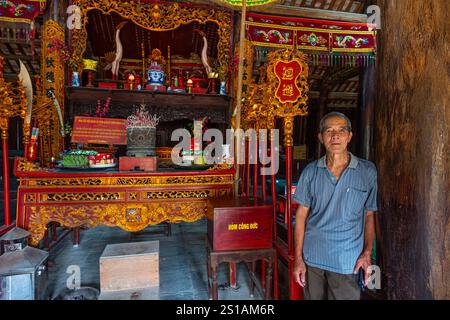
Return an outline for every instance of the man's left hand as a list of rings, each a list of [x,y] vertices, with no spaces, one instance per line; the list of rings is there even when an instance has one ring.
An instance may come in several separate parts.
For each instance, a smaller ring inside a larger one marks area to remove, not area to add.
[[[366,286],[369,280],[370,276],[370,275],[368,272],[369,265],[370,267],[371,265],[371,259],[370,254],[364,253],[362,253],[359,257],[356,263],[353,273],[356,275],[361,267],[364,271],[365,278],[364,281]]]

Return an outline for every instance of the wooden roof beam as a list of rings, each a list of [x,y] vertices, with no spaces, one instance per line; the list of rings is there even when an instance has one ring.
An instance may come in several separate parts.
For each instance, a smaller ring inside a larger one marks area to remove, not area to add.
[[[26,55],[26,56],[14,54],[5,54],[3,56],[5,60],[19,60],[19,59],[23,61],[29,60],[33,60],[32,59],[31,55]]]
[[[291,6],[276,4],[264,6],[259,7],[249,8],[253,12],[277,15],[291,16],[308,18],[315,19],[320,19],[337,21],[348,22],[363,23],[367,23],[367,15],[363,14],[345,12],[341,12],[328,10],[309,8],[300,7],[296,6]]]
[[[352,100],[356,100],[358,97],[358,93],[350,92],[330,92],[328,95],[328,99]],[[308,95],[310,99],[318,99],[320,96],[320,92],[318,91],[309,91]]]
[[[363,14],[346,12],[341,12],[329,10],[302,7],[305,1],[303,0],[291,0],[289,5],[285,4],[289,1],[282,0],[278,3],[248,8],[248,12],[262,13],[274,15],[281,15],[295,17],[301,17],[314,19],[318,19],[338,21],[346,22],[367,23],[367,15]],[[188,2],[195,4],[211,5],[212,3],[221,7],[227,7],[224,3],[219,0],[188,0]],[[345,4],[345,0],[341,3],[341,7]],[[329,9],[333,9],[331,5]]]
[[[328,103],[327,106],[330,109],[354,109],[358,107],[358,105],[356,104],[344,104]]]

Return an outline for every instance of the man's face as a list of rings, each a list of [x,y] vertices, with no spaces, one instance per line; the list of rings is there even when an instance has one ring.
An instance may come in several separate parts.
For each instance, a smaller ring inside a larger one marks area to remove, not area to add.
[[[318,137],[320,141],[324,146],[327,152],[336,153],[343,153],[347,151],[347,147],[350,142],[352,137],[352,133],[348,131],[347,124],[346,120],[336,116],[337,117],[331,117],[326,120],[323,132],[319,133]]]

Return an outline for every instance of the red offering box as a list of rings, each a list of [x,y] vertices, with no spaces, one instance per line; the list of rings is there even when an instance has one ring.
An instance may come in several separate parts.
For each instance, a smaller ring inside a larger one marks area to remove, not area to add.
[[[207,222],[207,230],[208,238],[212,246],[213,251],[223,251],[246,250],[272,248],[273,234],[273,209],[272,205],[262,202],[239,198],[233,198],[229,199],[212,199],[208,201]]]
[[[195,88],[195,86],[192,90],[193,93],[196,94],[206,94],[207,92],[207,88]]]
[[[119,160],[119,171],[131,171],[136,169],[143,170],[147,172],[154,171],[158,170],[157,169],[157,157],[120,157]]]
[[[117,89],[117,83],[113,82],[98,82],[98,87],[100,88],[113,89]]]

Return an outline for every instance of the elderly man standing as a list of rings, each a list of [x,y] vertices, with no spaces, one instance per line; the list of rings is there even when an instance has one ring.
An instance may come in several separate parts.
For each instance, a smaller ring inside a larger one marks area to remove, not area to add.
[[[360,300],[360,288],[357,277],[360,267],[365,271],[365,283],[369,279],[368,268],[371,264],[372,245],[375,237],[375,220],[377,188],[377,172],[373,163],[356,157],[347,150],[348,145],[352,138],[352,129],[350,120],[343,113],[333,112],[324,116],[320,123],[319,139],[326,149],[326,156],[309,164],[302,173],[293,199],[300,204],[296,214],[295,239],[295,248],[296,258],[294,272],[295,279],[304,289],[305,299],[314,300],[336,299],[341,300]]]

